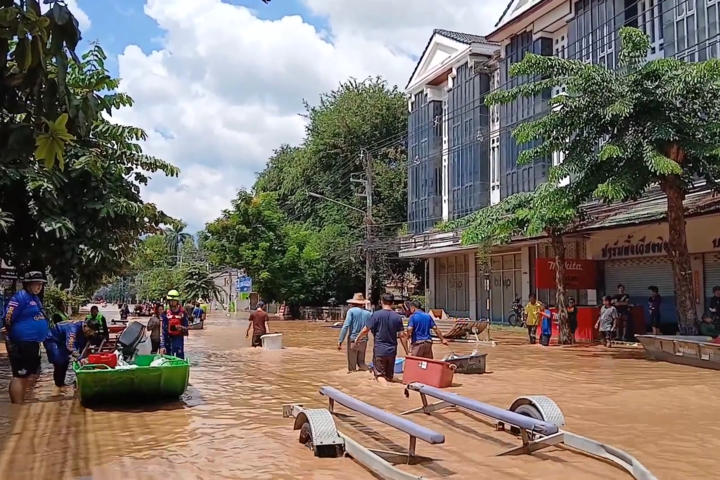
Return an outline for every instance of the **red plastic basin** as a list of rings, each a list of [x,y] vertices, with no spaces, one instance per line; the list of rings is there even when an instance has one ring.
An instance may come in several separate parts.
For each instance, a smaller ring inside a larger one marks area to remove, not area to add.
[[[403,383],[406,384],[417,382],[438,388],[446,388],[451,386],[453,381],[455,366],[449,363],[438,360],[408,356],[405,361],[403,376]]]

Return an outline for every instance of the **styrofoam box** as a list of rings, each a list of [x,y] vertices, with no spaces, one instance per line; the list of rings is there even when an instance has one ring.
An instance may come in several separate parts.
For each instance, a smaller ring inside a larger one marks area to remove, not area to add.
[[[282,339],[282,334],[266,334],[261,337],[262,345],[263,349],[274,350],[278,350],[283,348]]]

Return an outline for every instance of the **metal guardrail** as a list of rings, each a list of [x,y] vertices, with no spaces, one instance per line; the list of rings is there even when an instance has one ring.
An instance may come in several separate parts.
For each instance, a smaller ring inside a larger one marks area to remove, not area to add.
[[[553,446],[562,445],[605,460],[625,470],[637,480],[657,480],[657,478],[633,456],[621,450],[597,441],[565,431],[560,427],[565,427],[565,418],[556,403],[544,396],[527,396],[517,398],[508,410],[503,409],[475,400],[419,383],[411,383],[406,387],[406,391],[415,391],[420,393],[423,406],[403,413],[403,415],[422,412],[428,414],[441,409],[453,407],[466,409],[498,421],[496,426],[500,430],[504,430],[506,424],[515,427],[515,431],[520,434],[523,444],[499,454],[499,456],[529,454]],[[435,398],[440,402],[428,404],[427,397]]]

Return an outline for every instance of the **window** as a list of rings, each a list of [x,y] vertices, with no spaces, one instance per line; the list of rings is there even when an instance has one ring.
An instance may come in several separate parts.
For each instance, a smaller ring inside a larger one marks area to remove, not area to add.
[[[567,28],[563,28],[553,37],[553,49],[554,55],[560,58],[567,59],[568,55],[567,48],[568,50]],[[553,87],[551,94],[553,98],[554,97],[562,93],[565,93],[566,89],[564,85]]]
[[[707,4],[707,12],[705,16],[705,29],[708,40],[707,49],[705,58],[720,58],[719,26],[720,24],[720,5],[718,5],[718,0],[706,0]]]
[[[699,27],[694,0],[675,0],[675,7],[673,12],[675,41],[674,50],[676,52],[675,56],[679,59],[687,61],[698,61],[698,34]],[[708,11],[706,21],[709,24],[714,21],[714,16],[715,8],[709,8]],[[717,38],[717,31],[711,36],[709,31],[707,38]],[[711,26],[706,24],[706,28]]]
[[[649,36],[651,44],[648,59],[663,58],[664,40],[662,20],[662,0],[640,0],[638,3],[638,26],[643,32]],[[676,48],[680,51],[680,47]]]
[[[500,180],[500,167],[499,144],[499,137],[495,137],[491,139],[490,160],[490,179],[491,189],[495,189],[499,188]]]

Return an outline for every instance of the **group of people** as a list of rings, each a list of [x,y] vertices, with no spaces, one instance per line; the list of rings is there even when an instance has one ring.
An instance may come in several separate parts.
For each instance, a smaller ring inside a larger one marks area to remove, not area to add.
[[[365,362],[369,332],[373,334],[374,342],[372,370],[378,383],[385,384],[393,380],[399,342],[408,355],[433,359],[433,340],[431,334],[433,330],[441,342],[447,346],[447,342],[443,337],[441,332],[430,315],[424,312],[420,303],[416,301],[411,303],[411,313],[406,330],[402,316],[393,309],[394,298],[393,294],[384,294],[381,298],[382,309],[370,313],[369,303],[360,292],[346,302],[352,306],[348,311],[340,332],[337,348],[341,350],[343,344],[347,338],[347,364],[349,372],[371,370]]]
[[[630,297],[626,292],[624,285],[618,283],[616,295],[607,295],[603,297],[598,318],[594,326],[600,333],[602,344],[611,348],[613,340],[631,341],[634,334],[631,312]],[[541,327],[540,344],[549,345],[552,334],[552,324],[557,321],[557,314],[553,312],[553,305],[545,306],[539,302],[534,294],[530,294],[529,300],[524,309],[523,313],[528,331],[529,342],[533,344],[537,342],[537,328]],[[713,295],[709,302],[708,313],[704,314],[698,327],[700,335],[715,338],[720,337],[720,286],[714,286]],[[661,335],[661,315],[662,297],[657,286],[649,286],[648,306],[649,326],[654,335]],[[575,301],[572,297],[568,299],[567,310],[569,328],[574,342],[577,328],[577,307]]]
[[[40,372],[41,363],[40,344],[43,344],[50,362],[54,368],[53,376],[56,386],[64,386],[65,378],[69,365],[73,359],[80,359],[81,353],[89,342],[96,344],[108,335],[107,324],[95,306],[83,322],[70,322],[64,312],[50,320],[46,314],[39,296],[46,282],[42,272],[33,271],[23,275],[22,282],[23,288],[14,294],[7,305],[2,318],[2,328],[6,337],[6,346],[13,376],[9,386],[9,394],[12,403],[22,403],[30,381],[36,379]]]
[[[13,376],[9,386],[9,394],[12,403],[22,403],[29,384],[39,376],[41,364],[40,345],[44,346],[49,362],[54,366],[53,378],[56,387],[64,387],[69,366],[74,361],[85,363],[84,353],[87,347],[99,347],[105,341],[109,340],[109,331],[106,320],[96,305],[92,306],[90,312],[83,321],[71,321],[61,307],[51,320],[45,312],[40,296],[46,282],[42,272],[33,271],[23,275],[22,282],[23,288],[14,294],[5,308],[0,324],[6,339],[6,346]],[[147,329],[150,333],[153,353],[166,354],[184,359],[184,337],[188,335],[188,328],[191,316],[199,321],[204,321],[205,313],[197,304],[193,304],[192,315],[188,315],[186,309],[181,305],[179,292],[172,290],[167,294],[167,309],[156,303],[154,317],[148,322]]]

